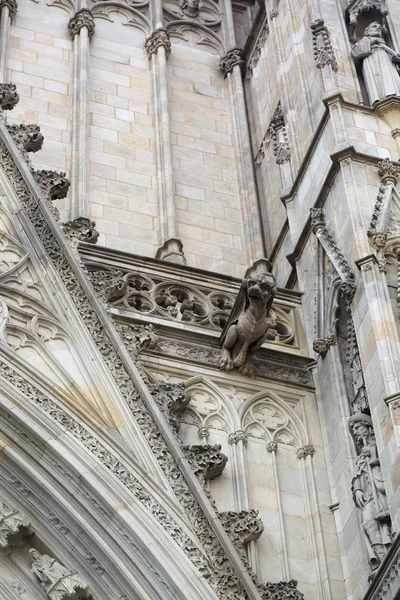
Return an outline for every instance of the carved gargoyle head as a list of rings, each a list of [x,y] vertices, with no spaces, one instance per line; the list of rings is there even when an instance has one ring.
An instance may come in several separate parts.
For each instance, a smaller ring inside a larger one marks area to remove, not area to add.
[[[248,278],[245,283],[246,289],[246,309],[249,304],[256,305],[265,305],[267,313],[269,311],[276,293],[276,286],[264,275],[259,275],[261,276]]]

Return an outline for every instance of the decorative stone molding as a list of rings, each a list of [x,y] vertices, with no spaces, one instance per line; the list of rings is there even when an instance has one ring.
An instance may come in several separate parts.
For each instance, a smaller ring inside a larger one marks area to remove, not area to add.
[[[31,571],[38,579],[45,590],[49,600],[80,600],[89,599],[91,595],[89,587],[78,572],[68,569],[59,563],[58,560],[48,555],[42,555],[36,549],[32,548],[29,550],[32,560]]]
[[[38,170],[33,172],[33,175],[38,185],[47,196],[50,201],[53,201],[65,198],[68,192],[70,186],[70,182],[66,177],[66,173],[64,172],[59,173],[52,170]]]
[[[281,103],[279,102],[271,120],[268,130],[270,131],[273,144],[273,150],[276,163],[280,165],[289,161],[291,157],[290,144],[282,110]]]
[[[123,272],[112,269],[106,270],[95,269],[97,270],[89,270],[89,277],[95,291],[105,303],[112,302],[115,297],[118,297],[126,291],[126,283],[123,277]]]
[[[79,217],[73,220],[63,223],[61,226],[66,237],[71,241],[77,243],[80,241],[90,243],[96,245],[99,235],[95,228],[95,222],[86,217]]]
[[[269,32],[269,28],[268,23],[265,16],[264,17],[263,23],[259,29],[256,40],[251,51],[246,64],[246,79],[251,79],[254,70],[258,63],[261,53],[266,41],[267,36]]]
[[[241,48],[233,48],[226,53],[220,60],[219,64],[220,68],[224,71],[225,77],[232,72],[234,67],[239,65],[242,70],[244,62]]]
[[[309,444],[308,444],[298,449],[296,454],[298,459],[304,459],[308,456],[312,456],[311,457],[315,454],[315,450],[313,446]]]
[[[158,28],[153,31],[150,36],[146,38],[145,44],[145,48],[147,52],[149,59],[153,56],[152,55],[157,53],[159,47],[165,47],[165,51],[167,58],[171,51],[171,44],[169,35],[167,30],[163,28]]]
[[[0,548],[5,549],[15,547],[21,547],[25,542],[27,536],[33,533],[30,522],[27,517],[14,507],[6,503],[0,498]]]
[[[266,447],[268,452],[271,453],[276,452],[278,447],[278,446],[277,442],[273,441],[272,441],[268,443]]]
[[[0,11],[5,7],[9,8],[10,17],[13,18],[17,13],[18,8],[18,4],[16,0],[0,0]]]
[[[170,423],[173,429],[177,432],[180,426],[180,418],[189,406],[190,401],[190,397],[186,391],[184,382],[175,383],[159,382],[161,383],[150,385],[150,392],[157,403],[160,409]]]
[[[133,324],[127,325],[117,322],[116,327],[120,335],[132,356],[137,357],[143,350],[154,348],[158,342],[158,338],[151,324],[143,325]]]
[[[349,21],[352,26],[354,26],[357,24],[359,15],[363,13],[367,13],[373,10],[379,11],[383,17],[388,15],[388,9],[385,0],[352,0],[349,4],[347,9]]]
[[[31,152],[35,153],[41,149],[44,139],[44,137],[40,131],[40,127],[37,125],[24,124],[18,125],[7,125],[6,126],[11,136],[21,152]]]
[[[176,238],[170,238],[164,242],[160,248],[159,247],[156,254],[156,258],[168,262],[186,265],[186,259],[184,255],[182,242]]]
[[[313,351],[320,355],[324,357],[329,347],[337,344],[337,336],[333,334],[332,334],[322,338],[318,339],[313,342]]]
[[[200,445],[184,446],[183,450],[184,450],[189,463],[196,475],[200,477],[203,480],[211,480],[221,475],[229,458],[221,452],[221,445],[216,444],[214,445]]]
[[[248,438],[248,434],[244,431],[243,430],[239,430],[237,431],[229,434],[228,439],[229,444],[234,445],[232,444],[236,444],[241,441],[242,441],[244,445],[247,445]]]
[[[74,39],[75,35],[79,34],[81,29],[84,27],[87,27],[89,39],[91,39],[95,32],[95,24],[93,16],[89,9],[83,8],[85,9],[80,10],[71,18],[69,22],[68,27],[70,31],[72,39]]]
[[[330,65],[334,71],[337,71],[338,67],[332,46],[328,28],[325,26],[323,18],[319,18],[313,22],[310,26],[312,33],[312,38],[314,57],[317,67],[321,69],[326,66]]]
[[[304,600],[304,595],[297,590],[297,581],[292,579],[287,582],[283,581],[275,583],[268,582],[258,586],[259,591],[261,596],[263,600]]]
[[[311,228],[313,232],[318,238],[320,242],[343,282],[340,289],[341,293],[349,306],[356,290],[355,279],[354,275],[346,259],[326,227],[324,213],[322,208],[310,208],[311,222]]]
[[[378,172],[382,180],[385,184],[388,178],[391,181],[395,184],[397,183],[397,180],[400,175],[400,167],[392,162],[389,158],[385,158],[385,159],[381,161],[378,165]]]
[[[0,83],[0,108],[3,110],[12,110],[16,105],[19,101],[19,96],[17,90],[16,85],[11,83]]]
[[[244,510],[239,512],[230,511],[219,513],[220,518],[222,523],[235,547],[240,551],[244,548],[243,547],[251,541],[258,539],[264,530],[264,526],[261,519],[258,517],[259,511],[254,509],[247,511]]]

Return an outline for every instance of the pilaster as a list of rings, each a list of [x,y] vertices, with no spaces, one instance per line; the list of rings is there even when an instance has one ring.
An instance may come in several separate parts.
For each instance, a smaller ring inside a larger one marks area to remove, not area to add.
[[[0,0],[0,83],[5,83],[7,78],[7,57],[9,42],[11,20],[16,15],[18,6],[16,0]]]

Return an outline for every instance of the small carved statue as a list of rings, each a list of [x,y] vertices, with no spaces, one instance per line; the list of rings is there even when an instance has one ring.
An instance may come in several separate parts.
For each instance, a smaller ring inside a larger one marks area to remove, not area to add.
[[[24,544],[25,537],[31,533],[30,523],[26,516],[24,515],[12,506],[5,504],[0,498],[0,547],[5,549],[11,547],[20,547]]]
[[[244,375],[252,375],[252,366],[248,358],[248,351],[255,352],[262,345],[265,340],[269,325],[268,314],[272,304],[276,289],[268,277],[262,275],[256,278],[249,278],[244,280],[235,306],[228,322],[227,333],[222,335],[222,354],[220,362],[220,369],[229,371],[236,367]]]
[[[355,44],[352,50],[352,54],[354,58],[362,60],[362,71],[370,102],[372,107],[378,101],[391,96],[400,96],[400,77],[396,64],[400,64],[400,55],[386,45],[382,32],[382,26],[377,22],[373,22],[365,29],[363,38]]]
[[[91,597],[88,586],[79,574],[68,569],[59,563],[56,559],[44,554],[40,554],[36,549],[32,548],[29,551],[33,560],[31,568],[31,572],[37,577],[46,591],[47,595],[50,600],[84,600]]]
[[[182,6],[182,10],[186,16],[193,18],[196,17],[199,13],[199,0],[183,0]]]
[[[389,512],[387,506],[385,487],[379,459],[377,455],[377,450],[371,417],[358,411],[349,418],[349,428],[358,452],[356,460],[356,471],[352,481],[352,491],[354,503],[362,511],[362,524],[371,568],[374,572],[383,560],[392,541]]]

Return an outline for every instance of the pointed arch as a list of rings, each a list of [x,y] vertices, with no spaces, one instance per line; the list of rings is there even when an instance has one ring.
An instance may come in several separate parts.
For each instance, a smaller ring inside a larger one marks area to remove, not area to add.
[[[191,397],[190,407],[197,418],[201,427],[214,428],[230,433],[237,429],[238,421],[236,412],[225,399],[224,395],[217,385],[207,378],[203,376],[198,375],[191,378],[186,381],[186,390],[190,393]]]

